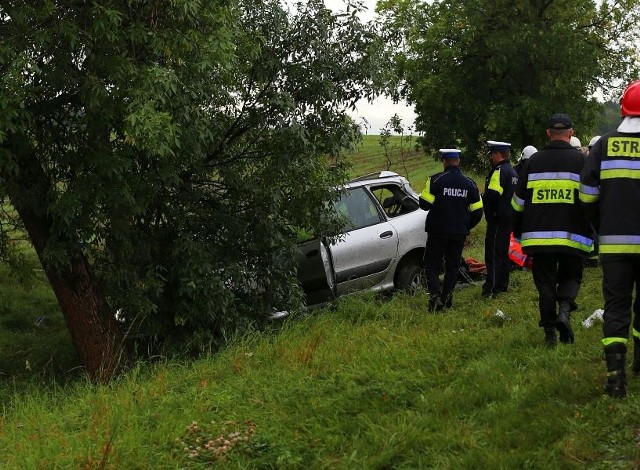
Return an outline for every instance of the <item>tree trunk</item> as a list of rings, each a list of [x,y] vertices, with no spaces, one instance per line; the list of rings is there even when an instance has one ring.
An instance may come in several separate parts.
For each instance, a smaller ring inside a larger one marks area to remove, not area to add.
[[[74,261],[68,273],[61,274],[43,265],[62,311],[73,342],[82,363],[89,377],[95,382],[106,382],[125,367],[129,360],[124,341],[115,317],[115,312],[111,311],[104,297],[97,287],[88,263],[84,256]]]
[[[10,175],[3,175],[9,196],[23,223],[50,282],[60,306],[79,357],[90,379],[95,382],[106,382],[115,374],[123,370],[128,363],[129,357],[118,323],[104,296],[99,290],[87,259],[82,252],[79,244],[68,243],[72,252],[67,252],[69,266],[62,271],[56,268],[46,261],[44,254],[50,240],[53,225],[49,209],[52,199],[52,184],[35,155],[31,151],[21,152],[13,149],[18,158],[19,171]]]

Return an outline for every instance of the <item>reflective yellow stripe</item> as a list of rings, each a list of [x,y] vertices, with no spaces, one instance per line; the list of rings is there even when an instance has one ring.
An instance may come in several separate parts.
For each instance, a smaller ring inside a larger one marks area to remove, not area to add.
[[[600,196],[596,195],[591,195],[580,192],[579,195],[579,200],[584,203],[594,203],[598,201]]]
[[[626,169],[609,169],[605,170],[601,170],[600,175],[600,180],[606,179],[623,178],[636,179],[640,179],[640,170]]]
[[[527,189],[535,189],[539,188],[548,189],[579,189],[580,184],[578,182],[566,179],[559,180],[536,180],[527,182]]]
[[[600,244],[599,247],[599,252],[602,254],[640,254],[640,245],[626,244],[604,245]]]
[[[483,207],[483,203],[481,198],[478,202],[470,204],[469,207],[469,211],[472,212],[476,210],[480,209]]]
[[[430,183],[431,179],[429,178],[427,181],[424,189],[420,195],[420,197],[427,201],[427,202],[432,203],[435,201],[435,195],[433,195],[430,191]]]
[[[638,332],[634,327],[632,330],[632,335],[635,337],[640,338],[640,332]]]
[[[501,195],[502,195],[504,190],[503,189],[500,184],[500,167],[493,172],[493,173],[489,182],[488,188],[489,190],[493,190],[497,192]]]
[[[573,248],[578,249],[587,253],[593,252],[593,246],[589,246],[585,244],[576,241],[563,238],[549,238],[547,239],[537,238],[535,239],[523,239],[521,243],[521,247],[546,246],[565,246]],[[600,251],[602,254],[602,250],[600,247]]]
[[[515,211],[519,212],[523,212],[524,210],[524,206],[520,205],[513,199],[511,201],[511,206]]]
[[[603,345],[606,346],[616,343],[622,343],[626,345],[628,341],[628,339],[626,338],[614,337],[611,337],[607,338],[603,338],[602,341]]]

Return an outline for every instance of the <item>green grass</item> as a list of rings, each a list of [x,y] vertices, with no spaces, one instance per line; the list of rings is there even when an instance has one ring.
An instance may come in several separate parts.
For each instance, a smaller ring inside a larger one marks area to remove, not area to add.
[[[4,366],[31,360],[31,371],[21,366],[8,369],[2,377],[2,413],[0,424],[0,469],[74,468],[308,468],[367,469],[466,468],[470,469],[557,468],[631,469],[640,467],[640,379],[630,378],[628,399],[612,400],[601,393],[605,378],[600,323],[587,330],[579,322],[602,305],[600,268],[587,268],[573,321],[577,343],[545,349],[538,321],[536,292],[529,272],[513,272],[510,295],[491,300],[480,298],[480,286],[471,286],[455,292],[454,308],[442,314],[426,314],[427,297],[357,295],[344,298],[334,306],[275,325],[268,332],[245,334],[218,354],[195,362],[171,360],[139,364],[126,375],[105,386],[93,386],[81,378],[61,382],[54,370],[73,370],[68,338],[63,338],[53,300],[46,290],[21,293],[18,285],[3,282],[3,298],[14,298],[0,313],[4,333],[6,317],[25,315],[25,324],[12,330],[17,339],[2,346],[3,356],[12,356]],[[482,229],[474,230],[467,253],[482,260]],[[51,322],[35,330],[32,319],[45,310]],[[508,319],[495,316],[500,309]]]
[[[413,187],[419,192],[424,186],[427,176],[442,170],[442,164],[415,148],[415,138],[395,136],[391,136],[386,147],[382,146],[380,136],[366,135],[356,153],[350,156],[352,167],[350,174],[354,177],[376,171],[389,170],[407,177]]]
[[[4,265],[0,265],[0,404],[4,403],[5,396],[2,392],[6,384],[16,381],[50,379],[55,378],[60,381],[77,378],[78,374],[72,371],[78,366],[77,356],[71,345],[70,337],[56,299],[44,274],[33,255],[26,257],[25,262],[31,265],[32,274],[26,278],[18,276]]]

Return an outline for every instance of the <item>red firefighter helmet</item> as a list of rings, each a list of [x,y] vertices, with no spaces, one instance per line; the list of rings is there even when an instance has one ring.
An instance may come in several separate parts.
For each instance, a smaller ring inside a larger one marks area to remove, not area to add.
[[[625,90],[622,96],[621,101],[621,116],[640,116],[640,80],[637,80],[630,83]]]

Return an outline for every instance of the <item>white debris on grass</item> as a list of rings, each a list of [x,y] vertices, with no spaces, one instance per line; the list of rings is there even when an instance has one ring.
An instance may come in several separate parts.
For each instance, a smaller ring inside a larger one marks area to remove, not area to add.
[[[504,320],[510,320],[510,317],[506,316],[504,312],[499,309],[495,312],[494,316]]]
[[[582,324],[585,328],[589,328],[592,327],[595,321],[603,321],[603,317],[604,311],[603,309],[596,309],[591,315],[584,320],[583,320]]]

